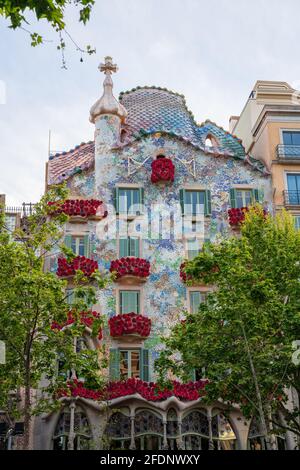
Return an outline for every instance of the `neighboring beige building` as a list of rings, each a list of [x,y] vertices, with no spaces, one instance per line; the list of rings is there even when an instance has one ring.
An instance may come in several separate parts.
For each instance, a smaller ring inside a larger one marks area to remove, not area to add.
[[[295,217],[295,225],[300,228],[300,92],[294,89],[288,84],[284,82],[268,81],[257,81],[242,111],[240,116],[231,116],[230,121],[230,132],[241,138],[247,154],[251,154],[254,158],[262,161],[270,171],[272,175],[274,204],[277,211],[284,207],[292,212]]]

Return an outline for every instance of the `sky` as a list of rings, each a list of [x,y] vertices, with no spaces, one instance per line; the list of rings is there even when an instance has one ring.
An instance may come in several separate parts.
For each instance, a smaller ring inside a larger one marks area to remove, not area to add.
[[[67,36],[65,56],[67,69],[62,68],[61,52],[57,50],[58,37],[45,22],[37,23],[32,16],[25,28],[42,34],[46,40],[43,45],[33,48],[28,33],[22,30],[14,31],[8,28],[8,22],[0,18],[0,194],[7,194],[7,205],[19,205],[23,202],[36,202],[43,193],[45,185],[45,165],[48,158],[48,136],[51,129],[51,150],[68,150],[76,145],[93,139],[94,127],[89,121],[89,109],[101,95],[103,78],[97,68],[107,54],[119,65],[119,72],[113,77],[115,95],[138,86],[161,86],[185,95],[188,107],[199,123],[209,119],[228,129],[229,117],[240,113],[257,79],[286,81],[300,90],[300,62],[298,58],[300,0],[194,0],[96,0],[89,22],[84,26],[78,22],[78,10],[73,6],[68,7],[66,14],[67,31],[79,46],[91,45],[97,52],[91,56],[83,55],[83,62],[80,61],[81,55]]]

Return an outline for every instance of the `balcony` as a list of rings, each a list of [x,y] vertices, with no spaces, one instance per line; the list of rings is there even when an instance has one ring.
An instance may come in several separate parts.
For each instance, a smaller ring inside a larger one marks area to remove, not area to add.
[[[300,206],[300,191],[285,191],[283,192],[284,198],[284,202],[285,206]]]
[[[285,161],[296,161],[300,163],[300,145],[287,145],[281,144],[277,146],[276,151],[278,160]]]

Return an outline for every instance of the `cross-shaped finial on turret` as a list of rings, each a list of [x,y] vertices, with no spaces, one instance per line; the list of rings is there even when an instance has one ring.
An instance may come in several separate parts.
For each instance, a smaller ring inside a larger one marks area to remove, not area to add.
[[[98,68],[99,68],[100,72],[104,72],[106,74],[111,74],[117,72],[118,68],[116,64],[113,64],[112,57],[108,56],[106,56],[104,60],[105,60],[105,63],[101,63]]]

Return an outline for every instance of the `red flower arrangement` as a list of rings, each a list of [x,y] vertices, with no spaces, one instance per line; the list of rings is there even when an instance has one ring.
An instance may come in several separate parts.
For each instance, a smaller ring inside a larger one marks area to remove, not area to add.
[[[66,397],[70,396],[75,397],[80,397],[88,399],[96,400],[100,400],[103,396],[103,393],[100,391],[96,391],[89,389],[85,388],[83,382],[78,381],[77,379],[73,379],[72,381],[68,381],[66,387],[68,388],[59,390],[57,394],[59,398],[60,397]]]
[[[143,278],[147,278],[150,274],[150,262],[144,259],[131,257],[124,258],[124,257],[117,260],[111,261],[110,272],[115,272],[118,279],[124,276],[129,275],[138,277]]]
[[[151,321],[149,318],[133,313],[128,313],[114,316],[109,319],[110,335],[114,337],[131,334],[137,334],[143,337],[148,337],[150,333],[151,329]]]
[[[241,208],[233,208],[228,210],[229,222],[230,226],[238,226],[242,224],[244,222],[245,218],[245,213],[248,212],[249,209],[247,207],[243,207]]]
[[[175,167],[171,159],[167,158],[159,158],[157,159],[152,161],[151,166],[152,169],[151,180],[152,183],[156,183],[162,181],[162,182],[167,181],[173,182],[174,181],[175,173]]]
[[[53,211],[55,215],[63,213],[70,216],[78,216],[86,218],[98,215],[104,217],[106,217],[108,213],[102,210],[100,214],[100,208],[102,209],[103,202],[99,200],[92,199],[88,200],[80,200],[76,199],[76,200],[67,199],[63,204],[59,205],[60,206]],[[48,206],[52,206],[58,203],[52,202],[48,202]]]
[[[98,264],[96,261],[89,259],[84,256],[77,256],[69,263],[66,258],[58,258],[58,268],[56,274],[60,277],[66,277],[75,275],[76,271],[81,270],[85,276],[90,277],[98,268]]]
[[[204,395],[204,389],[208,382],[207,380],[202,380],[195,382],[190,382],[186,384],[182,384],[174,380],[172,389],[160,389],[157,384],[150,382],[145,382],[139,379],[131,378],[124,381],[110,382],[106,388],[102,391],[95,391],[87,389],[84,387],[83,383],[76,380],[67,383],[67,389],[61,390],[58,393],[59,396],[77,396],[97,400],[105,399],[112,400],[116,398],[139,394],[148,401],[156,402],[165,400],[172,396],[176,396],[178,399],[186,401],[193,401]]]
[[[229,222],[230,226],[234,227],[238,227],[239,226],[244,222],[245,218],[245,214],[249,211],[249,207],[243,207],[241,208],[233,208],[228,210]],[[265,209],[263,209],[263,215],[265,219],[266,217],[269,212]]]
[[[100,314],[98,312],[94,311],[83,311],[85,312],[80,312],[80,322],[84,325],[90,328],[92,328],[94,321],[100,318]],[[60,331],[63,328],[74,323],[75,319],[74,315],[72,311],[69,311],[67,315],[67,319],[64,323],[60,324],[57,322],[52,322],[51,327],[52,330],[56,330]],[[100,329],[98,335],[98,339],[101,340],[103,336],[102,333],[102,329]]]

